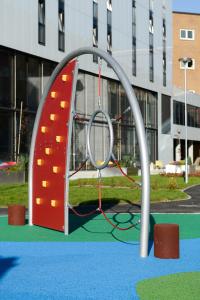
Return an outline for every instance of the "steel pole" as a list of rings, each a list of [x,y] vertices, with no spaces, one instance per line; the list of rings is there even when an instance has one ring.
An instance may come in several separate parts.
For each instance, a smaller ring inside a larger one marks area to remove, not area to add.
[[[184,77],[185,93],[185,182],[187,185],[188,181],[188,159],[187,148],[188,140],[187,123],[187,73],[186,62],[184,65]]]

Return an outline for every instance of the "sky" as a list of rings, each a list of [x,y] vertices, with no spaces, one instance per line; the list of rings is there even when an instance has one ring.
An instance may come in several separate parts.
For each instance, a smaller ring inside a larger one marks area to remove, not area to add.
[[[172,0],[173,6],[173,11],[192,12],[193,13],[200,13],[200,0]]]

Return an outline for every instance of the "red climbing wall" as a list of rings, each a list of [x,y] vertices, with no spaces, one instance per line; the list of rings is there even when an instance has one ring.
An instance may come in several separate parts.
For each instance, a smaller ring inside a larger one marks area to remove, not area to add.
[[[50,228],[61,231],[64,231],[64,207],[66,180],[65,181],[66,167],[66,162],[68,142],[68,123],[70,115],[71,104],[72,100],[73,78],[76,61],[74,60],[64,67],[53,83],[45,101],[41,115],[37,131],[33,163],[33,224]]]

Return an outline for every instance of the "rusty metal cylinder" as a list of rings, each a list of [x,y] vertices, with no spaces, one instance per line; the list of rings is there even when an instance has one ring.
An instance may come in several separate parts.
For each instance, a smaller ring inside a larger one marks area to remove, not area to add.
[[[11,225],[25,225],[25,212],[26,210],[24,205],[9,205],[8,208],[8,224]]]
[[[158,258],[169,259],[175,259],[179,258],[179,225],[177,224],[155,224],[154,227],[154,256]]]

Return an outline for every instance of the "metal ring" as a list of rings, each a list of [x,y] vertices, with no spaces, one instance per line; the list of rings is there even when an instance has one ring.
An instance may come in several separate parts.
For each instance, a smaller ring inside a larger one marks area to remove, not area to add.
[[[99,109],[93,113],[88,124],[87,139],[87,147],[90,160],[92,164],[96,169],[100,170],[105,168],[108,164],[112,155],[113,143],[114,138],[113,137],[113,129],[111,120],[108,114],[102,110]],[[91,150],[90,139],[91,128],[94,120],[95,118],[99,113],[102,113],[107,121],[108,124],[110,137],[109,150],[108,154],[103,164],[98,166],[93,158]]]

